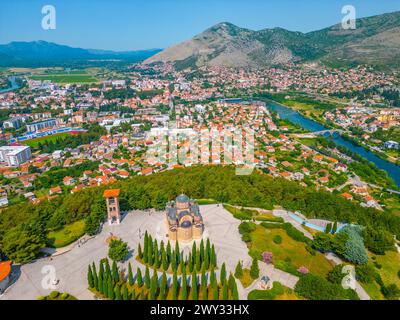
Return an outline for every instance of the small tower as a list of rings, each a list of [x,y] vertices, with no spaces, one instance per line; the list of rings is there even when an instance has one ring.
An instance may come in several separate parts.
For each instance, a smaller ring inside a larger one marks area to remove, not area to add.
[[[119,224],[120,222],[120,216],[119,199],[120,189],[109,189],[104,191],[103,196],[106,200],[107,211],[108,215],[108,219],[109,225],[115,224]]]

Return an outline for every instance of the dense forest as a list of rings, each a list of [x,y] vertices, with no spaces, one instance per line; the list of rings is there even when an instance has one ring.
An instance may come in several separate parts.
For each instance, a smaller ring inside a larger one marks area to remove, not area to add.
[[[400,217],[387,212],[381,212],[374,209],[362,207],[337,195],[310,187],[305,188],[294,182],[274,178],[255,172],[248,176],[236,176],[234,167],[210,166],[195,166],[190,168],[176,169],[167,171],[149,176],[137,176],[106,186],[110,188],[121,188],[120,204],[122,210],[154,208],[163,209],[167,201],[172,199],[183,192],[194,198],[216,199],[221,202],[239,205],[270,209],[276,204],[290,210],[298,210],[308,217],[326,218],[333,221],[355,223],[381,230],[387,230],[400,237]],[[66,224],[85,218],[86,224],[86,231],[91,235],[99,230],[99,223],[104,217],[106,212],[102,192],[106,187],[95,187],[86,189],[72,195],[61,196],[56,199],[35,205],[31,204],[24,204],[12,206],[4,210],[0,215],[0,249],[10,257],[15,252],[20,252],[19,261],[32,259],[46,243],[46,235],[47,231],[59,228]]]

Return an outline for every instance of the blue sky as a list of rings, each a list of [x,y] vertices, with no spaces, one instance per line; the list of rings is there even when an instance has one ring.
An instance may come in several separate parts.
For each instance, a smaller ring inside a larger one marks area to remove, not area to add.
[[[357,11],[357,17],[361,17],[400,10],[400,0],[248,0],[62,0],[0,0],[0,43],[7,43],[11,41],[21,41],[44,40],[77,47],[116,50],[130,50],[156,48],[164,48],[189,38],[215,24],[226,20],[240,26],[255,30],[274,27],[282,27],[290,30],[306,32],[323,28],[339,22],[342,18],[341,9],[343,5],[353,4]],[[48,4],[56,6],[56,30],[43,30],[41,26],[42,15],[41,7]]]

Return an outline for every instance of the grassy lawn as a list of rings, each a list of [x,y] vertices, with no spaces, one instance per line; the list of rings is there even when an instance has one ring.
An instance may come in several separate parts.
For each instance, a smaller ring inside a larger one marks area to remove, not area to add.
[[[373,300],[384,300],[384,296],[382,294],[380,290],[380,286],[374,281],[370,283],[363,283],[361,284],[364,289],[368,294],[371,298]]]
[[[48,233],[48,237],[50,245],[56,248],[63,247],[75,241],[79,238],[84,234],[84,226],[85,224],[83,219],[70,224],[69,224],[58,230],[52,231]]]
[[[248,269],[243,269],[243,276],[239,279],[244,288],[246,288],[252,284],[254,280],[254,279],[251,278],[250,274],[250,270]]]
[[[84,71],[70,71],[70,73],[66,73],[64,72],[60,73],[40,74],[31,76],[30,78],[34,80],[49,80],[55,83],[94,83],[99,81],[95,76],[88,74]]]
[[[261,254],[262,252],[267,251],[272,252],[273,256],[273,262],[276,267],[280,268],[279,262],[289,262],[296,270],[301,266],[305,266],[311,273],[320,275],[325,277],[333,267],[331,263],[326,259],[324,255],[318,252],[314,256],[306,250],[306,243],[295,241],[287,235],[286,231],[282,229],[267,229],[258,225],[255,231],[251,232],[251,238],[252,240],[249,246],[249,250],[255,250]],[[276,235],[280,235],[282,239],[282,244],[277,244],[272,240]]]
[[[51,135],[47,136],[24,141],[22,143],[31,147],[31,148],[35,148],[38,147],[39,143],[43,144],[48,143],[52,141],[54,142],[58,139],[63,139],[71,134],[67,133],[58,133],[60,134]]]
[[[200,205],[218,204],[219,202],[213,199],[196,199],[196,202]]]
[[[390,285],[388,284],[395,283],[400,288],[400,278],[398,277],[398,273],[400,270],[400,253],[393,251],[387,251],[385,255],[376,255],[376,262],[383,266],[381,269],[376,269],[380,274],[385,285]]]

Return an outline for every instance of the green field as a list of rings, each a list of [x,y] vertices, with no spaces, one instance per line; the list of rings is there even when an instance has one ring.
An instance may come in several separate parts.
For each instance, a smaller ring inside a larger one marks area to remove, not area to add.
[[[67,133],[58,133],[60,134],[51,135],[34,139],[23,141],[22,143],[31,147],[32,148],[37,148],[39,144],[39,143],[44,144],[53,141],[53,142],[59,139],[63,139],[71,134]]]
[[[29,76],[33,80],[49,80],[55,83],[95,83],[99,81],[96,77],[83,71],[70,71],[69,73],[63,72],[58,73],[40,74]]]
[[[80,220],[73,223],[69,224],[58,230],[53,231],[49,232],[47,236],[49,241],[49,245],[53,247],[58,248],[66,246],[70,244],[80,238],[84,233],[84,228],[85,224],[84,220]]]

